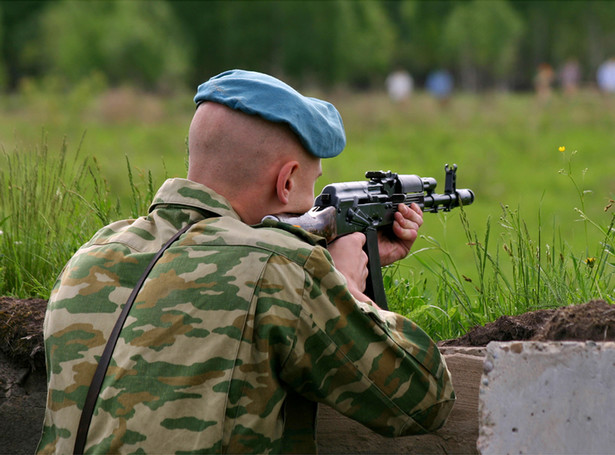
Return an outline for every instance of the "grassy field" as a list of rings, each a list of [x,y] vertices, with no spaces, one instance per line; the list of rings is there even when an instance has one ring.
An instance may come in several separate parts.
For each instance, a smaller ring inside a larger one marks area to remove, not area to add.
[[[414,318],[436,338],[454,337],[474,324],[487,322],[502,314],[514,314],[536,308],[577,303],[593,298],[614,299],[613,208],[607,208],[615,196],[615,99],[588,90],[574,97],[555,96],[541,103],[530,94],[456,95],[446,106],[419,92],[404,104],[394,105],[381,93],[337,93],[326,95],[342,111],[349,143],[341,157],[323,162],[323,173],[316,190],[333,181],[363,180],[364,171],[380,169],[437,178],[442,192],[445,164],[458,164],[457,186],[475,191],[475,204],[446,214],[428,214],[412,255],[386,274],[391,307]],[[186,137],[193,110],[190,93],[165,98],[142,95],[129,88],[103,92],[93,79],[61,95],[53,86],[25,85],[19,95],[5,98],[0,104],[0,142],[4,152],[0,160],[0,215],[2,275],[0,286],[5,292],[45,296],[54,277],[71,252],[106,220],[138,213],[149,201],[150,194],[166,177],[185,176]],[[36,284],[23,284],[29,274]],[[21,271],[8,273],[13,266]]]

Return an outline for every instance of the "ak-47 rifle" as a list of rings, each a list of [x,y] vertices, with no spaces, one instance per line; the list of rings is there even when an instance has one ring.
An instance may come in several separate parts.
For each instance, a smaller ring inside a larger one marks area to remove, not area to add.
[[[383,282],[378,246],[377,231],[392,225],[398,204],[403,203],[409,205],[414,202],[425,212],[449,211],[455,207],[469,205],[474,201],[474,194],[470,189],[456,189],[456,176],[457,164],[451,167],[447,164],[445,168],[445,186],[443,194],[434,193],[438,182],[433,178],[423,178],[416,175],[405,175],[380,171],[369,171],[364,175],[370,181],[345,182],[326,185],[316,199],[313,208],[301,216],[270,216],[266,217],[301,227],[308,231],[324,237],[328,243],[338,237],[355,232],[363,232],[366,236],[366,252],[368,256],[368,276],[365,293],[384,309],[388,308]]]

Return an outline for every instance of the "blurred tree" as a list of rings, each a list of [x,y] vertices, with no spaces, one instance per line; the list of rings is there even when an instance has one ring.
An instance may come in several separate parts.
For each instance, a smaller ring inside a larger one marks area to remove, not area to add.
[[[332,27],[332,20],[340,14],[340,2],[316,2],[309,1],[305,2],[285,2],[281,21],[284,25],[278,28],[279,32],[278,40],[284,43],[284,47],[279,49],[277,69],[286,73],[293,79],[303,84],[322,83],[329,85],[334,80],[339,81],[342,77],[340,69],[341,65],[338,58],[338,49],[337,37],[343,35],[337,27]]]
[[[551,38],[546,40],[538,46],[534,45],[544,53],[547,47],[549,48],[546,58],[533,61],[536,65],[545,61],[549,61],[554,64],[561,62],[572,56],[577,57],[583,53],[585,44],[583,17],[585,16],[588,6],[578,2],[568,2],[560,8],[552,12],[552,14],[547,14],[544,7],[536,13],[533,10],[533,17],[539,16],[543,17],[542,21],[543,27],[548,20],[549,24],[544,29],[551,34]],[[534,21],[540,23],[540,20],[534,18]]]
[[[5,64],[4,59],[0,57],[0,90],[4,91],[6,89],[7,79]],[[0,48],[4,47],[3,46],[3,42],[5,34],[4,31],[5,28],[4,23],[2,20],[3,15],[3,11],[0,4]]]
[[[463,89],[476,90],[483,87],[489,79],[492,81],[496,80],[506,83],[516,61],[516,53],[519,41],[523,32],[523,21],[505,0],[494,0],[488,1],[475,0],[458,4],[444,22],[443,37],[443,43],[449,55],[457,66]]]
[[[582,58],[593,82],[596,69],[607,59],[615,56],[615,4],[605,1],[595,2],[581,3],[575,2],[576,9],[571,12],[570,23],[577,24],[576,27],[581,29],[580,33],[575,33],[580,46],[578,55]],[[566,28],[563,24],[559,24],[559,30],[558,39],[563,39],[570,31],[570,27]],[[563,49],[564,52],[558,53],[558,57],[563,59],[567,57],[566,53],[567,49]]]
[[[36,19],[41,10],[44,8],[48,0],[44,0],[28,1],[24,0],[22,1],[3,1],[1,5],[2,10],[0,31],[2,32],[1,44],[2,58],[6,67],[7,81],[7,88],[14,89],[22,76],[29,75],[37,75],[38,64],[33,59],[28,66],[22,57],[24,44],[35,34],[37,27]]]
[[[514,1],[512,4],[516,11],[524,18],[526,26],[526,31],[520,43],[520,65],[523,69],[522,79],[527,79],[531,84],[532,76],[537,66],[541,63],[551,61],[550,48],[549,44],[553,41],[553,22],[557,20],[555,17],[562,8],[554,9],[548,2],[542,1],[531,2],[519,1]],[[563,2],[560,6],[566,7]]]
[[[540,63],[547,62],[556,68],[569,57],[578,58],[586,78],[592,77],[599,64],[615,52],[615,9],[612,2],[594,0],[557,2],[542,0],[439,0],[435,1],[405,0],[360,1],[332,0],[277,1],[273,0],[196,1],[168,0],[95,1],[24,0],[20,1],[0,1],[0,47],[10,89],[16,88],[20,78],[51,74],[60,76],[70,83],[97,70],[113,84],[132,82],[148,88],[170,87],[179,84],[194,85],[221,71],[236,67],[270,72],[296,83],[326,86],[345,82],[356,87],[380,81],[393,67],[402,66],[410,71],[418,84],[422,84],[428,72],[440,66],[452,69],[465,88],[507,84],[517,88],[530,88],[535,70]]]
[[[195,84],[225,69],[236,68],[264,71],[289,77],[301,83],[317,83],[324,86],[343,81],[362,82],[388,70],[390,57],[394,48],[394,33],[385,11],[378,2],[350,2],[343,0],[284,2],[274,1],[213,1],[204,3],[184,1],[175,1],[170,3],[184,24],[186,33],[196,45],[196,67],[191,76]]]
[[[615,9],[612,2],[604,1],[568,1],[564,2],[538,1],[529,2],[520,0],[515,0],[510,3],[526,23],[526,31],[519,45],[519,68],[517,77],[519,81],[518,88],[527,88],[536,69],[542,63],[549,63],[558,68],[568,59],[577,59],[581,65],[583,80],[593,81],[597,67],[610,55],[615,55]]]
[[[111,85],[131,82],[146,89],[169,89],[175,85],[184,83],[191,54],[173,14],[167,3],[160,1],[142,2],[138,1],[94,2],[63,1],[50,3],[41,15],[39,33],[36,39],[29,42],[29,48],[23,53],[29,59],[36,59],[48,73],[59,76],[68,83],[72,83],[95,72],[103,73]]]
[[[442,24],[451,11],[458,2],[453,0],[445,1],[396,0],[384,2],[389,15],[397,30],[397,39],[393,59],[397,67],[401,66],[412,72],[417,80],[424,80],[427,74],[434,69],[444,66],[450,66],[446,55],[443,51],[442,40]]]
[[[340,9],[338,15],[331,20],[330,27],[337,30],[337,40],[332,43],[336,46],[336,59],[340,61],[339,74],[336,81],[345,80],[361,85],[367,85],[375,76],[387,74],[391,69],[395,43],[395,34],[393,27],[381,5],[376,2],[351,2],[339,1]]]

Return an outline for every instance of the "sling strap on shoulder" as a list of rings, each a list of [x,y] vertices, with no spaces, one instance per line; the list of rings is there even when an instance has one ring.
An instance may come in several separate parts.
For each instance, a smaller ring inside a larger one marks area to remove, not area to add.
[[[88,391],[78,426],[73,453],[80,455],[84,453],[87,436],[96,402],[100,393],[101,387],[120,333],[135,299],[147,277],[156,263],[167,249],[184,233],[193,225],[188,224],[167,241],[149,263],[139,280],[132,291],[117,320],[108,340],[93,377]]]

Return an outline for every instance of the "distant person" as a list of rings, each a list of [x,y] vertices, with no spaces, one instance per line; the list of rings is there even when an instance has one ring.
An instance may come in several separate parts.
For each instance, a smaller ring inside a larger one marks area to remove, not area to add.
[[[604,92],[611,93],[615,93],[615,58],[611,58],[601,64],[597,71],[597,81],[599,89]]]
[[[538,68],[536,74],[534,78],[534,84],[535,90],[539,100],[543,101],[548,99],[551,95],[553,81],[554,83],[555,75],[553,69],[551,65],[547,63],[541,63]]]
[[[426,81],[426,89],[430,94],[440,101],[441,104],[446,104],[451,96],[453,88],[453,77],[447,70],[436,70],[429,74]]]
[[[402,102],[408,99],[412,92],[414,84],[413,79],[407,71],[402,69],[398,69],[390,74],[385,81],[385,85],[389,96],[392,101],[398,103]]]
[[[561,69],[559,75],[559,79],[562,89],[565,94],[569,95],[573,94],[577,92],[580,84],[581,76],[581,72],[579,64],[576,59],[568,59],[564,65]]]

